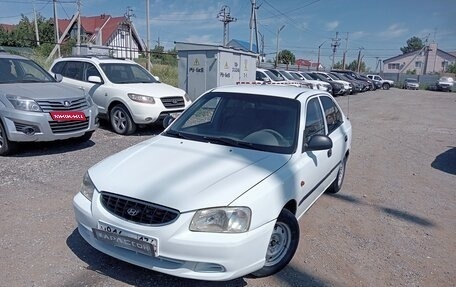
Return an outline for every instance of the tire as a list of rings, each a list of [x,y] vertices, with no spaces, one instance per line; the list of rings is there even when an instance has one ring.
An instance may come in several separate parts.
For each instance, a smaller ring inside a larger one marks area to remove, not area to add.
[[[136,129],[136,125],[133,121],[129,112],[125,106],[121,104],[118,104],[111,109],[110,114],[110,120],[111,126],[116,133],[123,135],[128,135],[134,133]]]
[[[342,187],[345,175],[346,163],[346,158],[347,160],[346,156],[339,164],[337,176],[333,183],[328,187],[327,192],[330,193],[334,194],[340,191]]]
[[[388,90],[390,88],[390,84],[388,83],[383,83],[382,86],[383,91],[384,90]]]
[[[8,155],[11,154],[15,151],[17,143],[9,141],[5,130],[1,121],[0,122],[0,156]]]
[[[264,277],[272,275],[280,271],[288,264],[295,254],[299,241],[299,225],[297,220],[293,213],[285,209],[283,209],[279,216],[274,227],[266,253],[266,261],[264,266],[259,270],[252,273],[253,277]]]

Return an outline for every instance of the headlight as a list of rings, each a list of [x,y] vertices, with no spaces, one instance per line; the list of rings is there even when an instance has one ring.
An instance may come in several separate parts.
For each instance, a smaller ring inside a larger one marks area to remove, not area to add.
[[[185,93],[184,96],[185,101],[190,102],[191,102],[191,100],[188,95],[189,94]]]
[[[132,100],[138,102],[150,104],[155,104],[155,101],[153,97],[142,95],[130,93],[128,93],[128,97]]]
[[[225,233],[240,233],[248,231],[250,225],[251,211],[248,207],[220,207],[218,208],[199,210],[194,215],[189,227],[191,231]]]
[[[33,100],[29,98],[18,96],[7,96],[7,98],[14,107],[15,109],[19,110],[37,112],[42,112],[42,110],[38,104]]]
[[[87,102],[89,107],[90,107],[94,104],[92,99],[90,95],[88,95],[86,96],[86,100]]]
[[[90,201],[92,201],[94,190],[96,189],[88,173],[89,172],[86,172],[83,178],[83,181],[81,185],[81,189],[80,192]]]

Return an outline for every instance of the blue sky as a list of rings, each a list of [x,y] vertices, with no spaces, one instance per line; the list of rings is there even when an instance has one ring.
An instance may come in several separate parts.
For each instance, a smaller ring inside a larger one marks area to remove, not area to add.
[[[336,52],[335,61],[341,61],[343,51],[347,48],[347,62],[356,60],[360,47],[367,66],[374,70],[378,59],[385,59],[400,54],[400,47],[405,46],[408,39],[414,36],[438,43],[438,48],[448,52],[456,51],[456,1],[451,0],[316,0],[256,0],[259,7],[257,11],[259,32],[264,35],[264,51],[271,60],[276,50],[277,30],[285,25],[279,36],[280,49],[287,49],[293,52],[296,57],[316,61],[319,47],[321,43],[321,62],[326,66],[330,66],[332,53],[330,44],[335,33],[339,31],[340,45]],[[227,0],[223,1],[203,0],[150,0],[151,46],[155,45],[159,39],[161,44],[167,49],[173,48],[175,41],[215,44],[221,44],[223,40],[223,24],[216,18],[223,4],[230,8],[231,16],[238,20],[231,23],[229,35],[231,39],[249,40],[249,24],[251,5],[251,0]],[[87,17],[104,13],[119,17],[124,14],[128,6],[132,7],[134,16],[133,21],[140,34],[146,39],[146,0],[82,0],[82,14]],[[21,13],[33,19],[32,0],[0,0],[0,23],[18,23]],[[76,0],[58,0],[58,18],[70,18],[76,11]],[[48,18],[53,16],[52,0],[35,0],[35,6],[41,15]],[[346,40],[348,34],[348,46]]]

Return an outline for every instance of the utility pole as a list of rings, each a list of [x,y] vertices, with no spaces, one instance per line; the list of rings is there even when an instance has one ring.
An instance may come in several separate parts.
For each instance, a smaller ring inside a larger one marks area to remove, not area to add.
[[[277,39],[276,54],[276,63],[275,67],[277,68],[278,67],[278,63],[279,47],[279,35],[281,31],[282,31],[285,26],[286,25],[283,25],[278,29],[277,34]]]
[[[250,23],[250,45],[249,50],[252,51],[253,51],[253,33],[255,29],[255,34],[257,51],[255,52],[259,53],[258,49],[258,35],[257,22],[256,11],[259,7],[256,6],[256,0],[252,0],[252,5]]]
[[[349,34],[347,31],[346,35],[346,39],[345,37],[346,43],[345,50],[343,54],[342,69],[345,70],[346,56],[346,55],[348,48],[348,38],[349,40],[348,36]]]
[[[228,42],[229,34],[229,23],[237,21],[237,19],[231,16],[230,13],[230,9],[227,5],[223,5],[217,16],[217,17],[219,20],[219,21],[223,22],[224,27],[223,34],[223,46],[226,46]]]
[[[81,46],[80,48],[81,42],[81,16],[80,18],[81,10],[81,0],[77,0],[78,13],[77,28],[77,45],[76,43],[77,51],[77,55],[80,55],[81,53]]]
[[[132,23],[131,18],[136,16],[132,13],[133,11],[133,9],[129,6],[128,6],[126,11],[125,16],[127,19],[128,26],[129,32],[128,40],[129,42],[129,51],[130,59],[133,59],[132,39],[132,31],[131,27]]]
[[[332,58],[332,62],[331,69],[333,69],[335,60],[335,55],[336,51],[338,46],[339,47],[341,38],[338,38],[338,36],[339,32],[336,32],[335,38],[332,38],[332,41],[331,46],[333,51]]]
[[[260,62],[264,62],[265,57],[264,50],[264,35],[259,32],[258,32],[260,36],[261,45],[259,46],[261,47],[260,54]]]
[[[357,72],[358,74],[360,70],[361,54],[361,50],[365,49],[362,47],[359,48],[357,63]]]
[[[149,0],[146,0],[146,21],[147,39],[147,56],[148,62],[147,60],[146,67],[149,72],[150,72],[151,67],[150,66],[151,63],[150,62],[151,57],[150,54],[150,21],[149,16],[150,18],[150,5]]]
[[[320,63],[320,52],[322,46],[324,46],[322,45],[326,43],[326,39],[324,42],[319,45],[318,50],[318,54],[317,67],[317,71],[319,71]]]
[[[55,29],[56,41],[57,47],[58,57],[61,57],[60,45],[59,38],[59,28],[57,14],[57,9],[56,4],[57,6],[57,0],[53,0],[53,5],[54,19]]]
[[[35,30],[36,40],[37,46],[40,46],[39,33],[37,20],[37,16],[35,6],[35,1],[33,0],[33,6],[34,20]]]

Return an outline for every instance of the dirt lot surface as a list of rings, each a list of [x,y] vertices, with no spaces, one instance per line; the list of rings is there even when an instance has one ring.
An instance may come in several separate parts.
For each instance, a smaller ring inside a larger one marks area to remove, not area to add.
[[[344,186],[338,195],[323,195],[300,221],[301,235],[298,251],[289,266],[274,276],[261,279],[246,277],[226,282],[204,282],[178,278],[154,272],[119,261],[97,251],[88,245],[77,232],[72,207],[72,198],[78,192],[82,177],[87,168],[110,155],[161,132],[160,128],[147,128],[130,137],[119,136],[104,128],[100,128],[89,142],[82,144],[67,142],[25,145],[16,156],[0,158],[0,207],[1,213],[0,232],[0,286],[323,286],[456,286],[456,93],[450,93],[390,89],[337,98],[344,110],[351,118],[354,136]],[[155,165],[151,162],[151,173]]]

